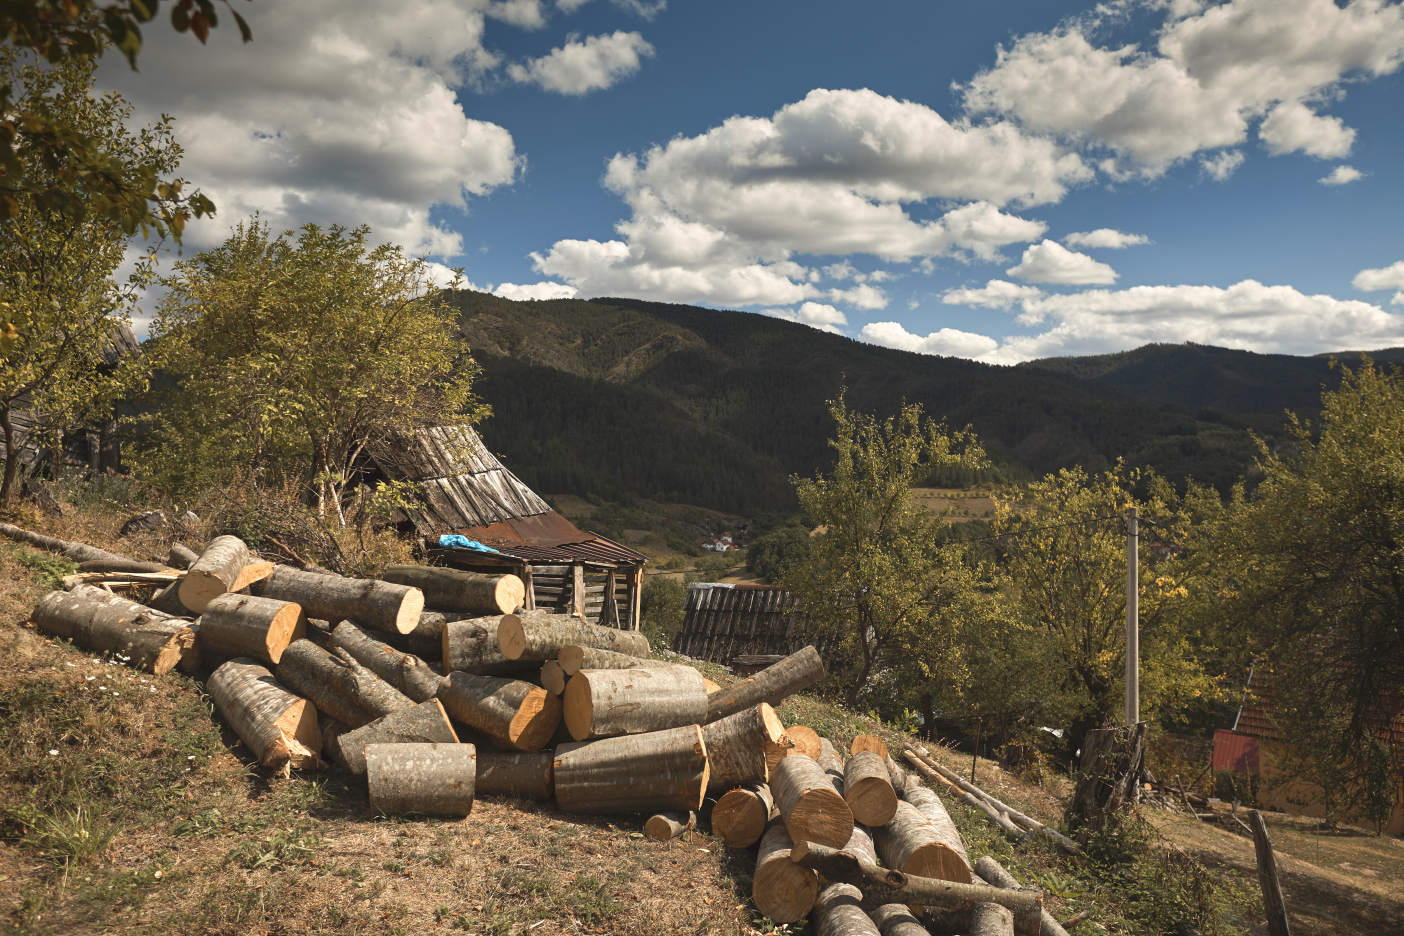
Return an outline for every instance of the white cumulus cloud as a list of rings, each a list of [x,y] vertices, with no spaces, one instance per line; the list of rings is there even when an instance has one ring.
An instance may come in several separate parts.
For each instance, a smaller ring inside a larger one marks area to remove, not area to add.
[[[871,343],[916,353],[978,359],[995,351],[999,342],[986,336],[950,328],[942,328],[923,337],[909,332],[899,322],[874,322],[864,326],[861,335]]]
[[[1199,161],[1204,174],[1216,181],[1226,181],[1246,161],[1246,157],[1241,150],[1226,150],[1212,156],[1202,156]]]
[[[819,330],[835,334],[842,334],[838,326],[847,326],[847,316],[834,306],[810,301],[802,303],[797,310],[783,309],[764,309],[762,313],[786,320],[806,324]]]
[[[1363,291],[1378,291],[1392,289],[1398,290],[1392,300],[1392,304],[1404,305],[1404,261],[1399,261],[1387,267],[1361,270],[1354,278],[1351,284],[1357,289]]]
[[[616,31],[612,34],[586,37],[583,41],[573,37],[563,46],[554,49],[547,55],[527,62],[508,66],[508,75],[517,82],[534,84],[545,90],[567,95],[580,95],[607,88],[637,72],[641,66],[641,59],[654,55],[654,48],[637,32]]]
[[[1337,166],[1326,176],[1318,180],[1320,184],[1328,186],[1342,186],[1358,180],[1365,174],[1351,166],[1342,164]]]
[[[543,300],[572,298],[578,293],[575,288],[567,285],[546,281],[532,284],[516,284],[508,282],[501,283],[492,291],[493,295],[513,300]]]
[[[1076,232],[1066,235],[1062,240],[1069,245],[1091,248],[1122,249],[1129,246],[1149,244],[1149,237],[1142,235],[1125,233],[1109,228],[1100,228],[1089,232]]]
[[[884,290],[866,283],[861,283],[847,290],[831,289],[828,294],[832,301],[846,304],[862,310],[875,310],[885,308],[890,301]]]
[[[1033,286],[1020,285],[997,279],[992,279],[983,287],[976,289],[963,288],[948,290],[942,297],[942,302],[946,304],[1008,309],[1016,302],[1037,298],[1043,295],[1043,291]]]
[[[1026,248],[1020,264],[1005,271],[1010,275],[1030,282],[1068,285],[1109,284],[1115,282],[1117,275],[1112,267],[1085,254],[1069,250],[1053,240],[1046,240]]]

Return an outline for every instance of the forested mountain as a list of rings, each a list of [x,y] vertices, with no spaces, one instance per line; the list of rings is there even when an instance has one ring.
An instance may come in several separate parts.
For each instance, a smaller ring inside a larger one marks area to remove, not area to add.
[[[465,290],[453,298],[462,312],[461,327],[485,373],[479,390],[496,412],[481,428],[486,441],[526,482],[543,491],[621,500],[631,494],[747,513],[791,507],[789,475],[828,466],[830,421],[824,404],[844,386],[855,409],[890,415],[907,399],[954,427],[972,426],[993,458],[995,478],[1022,479],[1076,464],[1100,470],[1121,456],[1181,481],[1188,477],[1225,488],[1251,468],[1255,450],[1247,428],[1269,436],[1281,430],[1283,407],[1314,408],[1331,373],[1323,360],[1180,346],[1154,346],[1124,355],[1056,361],[1048,366],[1000,367],[883,348],[761,315],[624,299],[516,302]]]

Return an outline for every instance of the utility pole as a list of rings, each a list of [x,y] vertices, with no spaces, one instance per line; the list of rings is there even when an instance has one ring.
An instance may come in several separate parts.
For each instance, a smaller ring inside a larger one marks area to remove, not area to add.
[[[1126,663],[1125,686],[1125,718],[1127,726],[1134,726],[1139,720],[1139,627],[1138,588],[1138,509],[1133,506],[1128,509],[1126,518],[1127,526],[1126,554],[1127,568],[1126,593]]]

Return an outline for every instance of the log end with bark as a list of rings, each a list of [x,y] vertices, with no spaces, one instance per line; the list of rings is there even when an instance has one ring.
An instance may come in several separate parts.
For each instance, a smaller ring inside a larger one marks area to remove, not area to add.
[[[853,833],[854,817],[847,803],[834,787],[828,774],[812,759],[802,755],[794,755],[781,761],[770,781],[770,788],[776,805],[791,835],[797,840],[804,840],[842,849]]]
[[[844,767],[844,796],[854,814],[855,820],[868,826],[881,826],[886,824],[896,812],[898,798],[893,788],[886,762],[870,749],[864,749],[853,755]]]
[[[784,822],[777,818],[769,823],[761,841],[753,877],[752,899],[760,912],[777,924],[794,923],[808,915],[819,893],[817,873],[791,860],[790,853],[794,845]]]
[[[747,848],[759,841],[774,811],[774,804],[769,787],[763,783],[749,783],[728,791],[720,797],[713,807],[711,817],[712,832],[722,838],[726,845],[736,848]]]
[[[513,612],[523,605],[525,597],[525,584],[516,574],[488,574],[443,567],[415,565],[393,565],[385,569],[381,579],[387,582],[417,588],[424,594],[426,605],[440,610],[478,614],[505,614]]]
[[[305,636],[307,623],[301,607],[296,603],[227,592],[207,600],[200,621],[200,638],[204,648],[219,654],[246,656],[277,664],[288,644]]]
[[[701,674],[690,667],[662,665],[629,669],[581,670],[569,680],[561,699],[565,723],[575,740],[659,731],[702,723],[707,709],[707,695]]]
[[[217,537],[209,543],[181,581],[179,596],[182,603],[193,612],[202,613],[211,600],[232,591],[250,557],[247,545],[238,537],[226,535]]]
[[[667,842],[679,837],[687,831],[696,827],[697,817],[695,812],[671,812],[655,814],[645,821],[644,830],[645,836],[655,841]]]

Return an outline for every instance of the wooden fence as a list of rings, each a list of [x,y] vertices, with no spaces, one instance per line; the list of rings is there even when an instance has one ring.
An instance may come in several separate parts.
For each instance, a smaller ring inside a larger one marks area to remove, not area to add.
[[[771,587],[693,587],[689,588],[684,622],[674,641],[673,650],[689,656],[729,665],[736,656],[744,654],[788,654],[813,641],[806,638],[806,618],[796,610],[794,597],[782,589]]]

